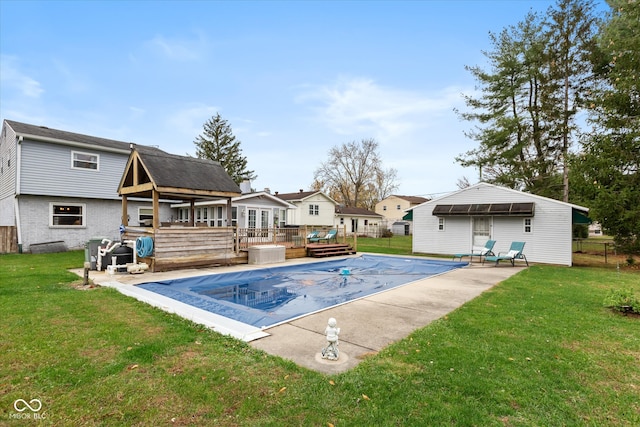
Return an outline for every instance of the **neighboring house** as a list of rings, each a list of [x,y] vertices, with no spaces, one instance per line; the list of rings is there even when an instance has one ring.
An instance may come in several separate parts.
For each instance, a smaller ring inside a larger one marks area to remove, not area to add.
[[[382,216],[363,208],[357,208],[341,206],[337,206],[335,209],[335,215],[336,219],[335,224],[338,228],[340,233],[344,230],[347,235],[354,233],[366,235],[373,237],[379,237],[382,220]]]
[[[286,211],[290,209],[295,210],[295,206],[273,195],[266,191],[243,194],[232,198],[232,221],[231,226],[237,226],[241,228],[265,228],[284,227],[288,225],[286,221]],[[229,226],[227,219],[227,206],[225,200],[212,200],[212,201],[195,202],[194,219],[195,224],[204,224],[214,227],[224,227]],[[174,211],[173,215],[176,222],[190,222],[190,205],[186,203],[178,203],[171,206]]]
[[[603,234],[602,228],[601,224],[597,222],[594,222],[588,226],[588,228],[589,236],[593,237],[602,236]]]
[[[529,261],[572,266],[572,223],[583,223],[587,218],[588,208],[485,183],[480,183],[436,199],[426,202],[412,209],[414,226],[413,241],[413,253],[450,254],[467,252],[474,247],[483,246],[487,239],[497,240],[493,251],[506,253],[512,241],[521,241],[526,243],[523,252]]]
[[[16,227],[19,251],[29,251],[32,245],[53,242],[63,242],[68,248],[82,248],[89,239],[97,237],[118,238],[122,215],[122,204],[118,192],[119,182],[131,151],[130,143],[74,133],[12,121],[4,120],[0,137],[0,225]],[[152,204],[144,200],[130,199],[127,212],[130,223],[144,223],[152,214]],[[169,203],[161,203],[160,216],[169,218],[171,214]]]
[[[287,193],[281,194],[276,191],[275,196],[295,206],[297,209],[287,209],[287,217],[286,222],[288,225],[309,226],[323,226],[330,227],[334,226],[335,220],[335,211],[337,203],[323,192],[319,191],[310,191],[306,192],[302,190],[296,193]]]
[[[412,221],[404,218],[407,210],[430,200],[424,197],[416,196],[391,195],[377,203],[375,206],[375,213],[381,215],[386,223],[386,227],[391,230],[394,234],[403,235],[408,235],[412,233]]]

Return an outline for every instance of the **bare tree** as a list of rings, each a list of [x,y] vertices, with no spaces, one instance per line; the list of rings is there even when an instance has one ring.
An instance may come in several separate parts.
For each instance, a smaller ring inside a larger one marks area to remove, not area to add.
[[[378,151],[378,143],[373,139],[364,139],[359,142],[354,141],[330,148],[328,155],[329,159],[321,164],[314,174],[314,185],[321,184],[322,190],[334,197],[337,202],[352,207],[364,207],[370,209],[380,200],[388,195],[397,188],[396,180],[397,172],[394,168],[384,170]]]

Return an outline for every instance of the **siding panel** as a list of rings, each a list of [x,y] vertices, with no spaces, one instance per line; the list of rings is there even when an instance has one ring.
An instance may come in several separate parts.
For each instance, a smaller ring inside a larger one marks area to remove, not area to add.
[[[25,194],[110,199],[119,200],[117,192],[119,183],[125,168],[128,157],[124,155],[85,149],[79,150],[66,146],[25,140],[22,145],[21,186],[20,193]],[[99,170],[80,170],[71,168],[71,157],[74,150],[99,155]]]
[[[507,252],[512,241],[526,241],[524,253],[529,260],[534,262],[567,265],[572,265],[572,206],[558,201],[486,184],[479,184],[414,208],[414,235],[413,248],[414,252],[449,254],[467,251],[471,246],[471,224],[470,217],[445,217],[445,232],[437,232],[438,218],[431,213],[437,204],[457,204],[531,202],[535,202],[535,213],[532,219],[532,233],[524,233],[524,217],[493,217],[492,238],[497,242],[493,252]]]

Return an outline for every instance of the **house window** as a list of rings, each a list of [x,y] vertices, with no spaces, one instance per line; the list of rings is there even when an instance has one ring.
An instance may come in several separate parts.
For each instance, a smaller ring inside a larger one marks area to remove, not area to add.
[[[152,226],[153,224],[153,208],[139,208],[138,211],[138,219],[140,226]]]
[[[238,210],[238,208],[236,207],[232,207],[232,212],[231,216],[232,216],[231,220],[232,224],[233,227],[237,226]]]
[[[369,219],[365,219],[364,221],[364,225],[367,226],[369,225],[368,220]]]
[[[86,208],[84,204],[52,204],[50,206],[50,227],[85,227],[85,216]]]
[[[316,216],[320,215],[319,214],[319,205],[315,205],[311,204],[310,206],[309,204],[309,215]]]
[[[72,151],[72,169],[80,169],[99,170],[99,156],[94,154]]]
[[[532,218],[524,218],[524,233],[532,233]]]
[[[189,209],[187,208],[179,208],[178,211],[178,222],[188,222],[189,220]]]
[[[344,225],[344,217],[341,217],[340,220],[340,225]]]
[[[401,210],[401,205],[398,204],[396,207],[397,210]]]
[[[445,218],[441,217],[439,218],[438,219],[438,230],[440,231],[444,231],[445,229]]]
[[[386,211],[387,210],[387,206],[385,205],[383,205],[383,211]]]
[[[213,212],[214,216],[213,220],[211,221],[211,225],[214,226],[222,227],[225,222],[226,218],[223,217],[224,211],[222,206],[218,206],[213,208]]]

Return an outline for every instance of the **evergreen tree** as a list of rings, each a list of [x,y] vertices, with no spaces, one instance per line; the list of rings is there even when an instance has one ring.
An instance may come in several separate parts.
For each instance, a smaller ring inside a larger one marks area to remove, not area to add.
[[[220,162],[221,165],[233,180],[239,184],[246,179],[253,180],[257,177],[254,172],[247,169],[247,161],[246,157],[242,155],[241,142],[236,139],[228,122],[221,117],[219,113],[217,113],[204,124],[204,132],[195,139],[194,143],[196,146],[196,157],[201,158],[208,159]]]
[[[576,137],[575,115],[586,90],[584,83],[589,77],[586,67],[593,37],[594,20],[591,14],[591,0],[560,0],[557,9],[550,8],[545,17],[531,12],[517,25],[508,27],[498,34],[489,34],[493,50],[485,53],[489,60],[490,70],[486,71],[478,67],[466,67],[479,82],[480,96],[464,98],[469,110],[459,114],[461,118],[479,124],[466,135],[478,142],[480,147],[458,156],[456,160],[464,166],[477,166],[481,171],[481,177],[487,181],[549,197],[566,200],[568,184],[566,158]]]
[[[591,100],[593,132],[585,141],[583,151],[575,160],[575,177],[581,185],[576,187],[577,196],[591,208],[590,216],[601,223],[606,233],[612,234],[616,242],[630,253],[640,253],[640,1],[609,0],[612,9],[609,17],[603,26],[599,37],[600,55],[594,56],[594,67],[605,79],[602,84],[594,88]]]

